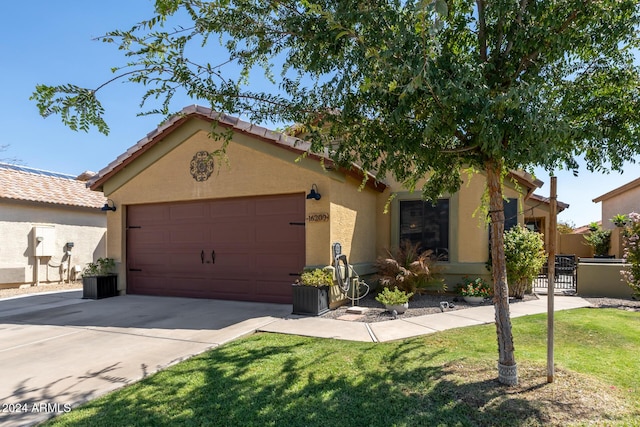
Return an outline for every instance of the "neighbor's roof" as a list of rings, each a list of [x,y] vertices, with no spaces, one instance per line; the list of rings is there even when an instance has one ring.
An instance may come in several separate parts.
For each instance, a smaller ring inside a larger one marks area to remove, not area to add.
[[[71,175],[47,171],[16,165],[0,163],[0,199],[10,199],[18,201],[34,202],[81,207],[98,208],[102,207],[106,201],[102,193],[92,191],[86,187],[86,179],[91,173],[86,171],[78,177]]]
[[[534,193],[530,197],[531,200],[534,200],[544,204],[550,204],[550,198],[539,195]],[[557,206],[557,212],[561,212],[569,207],[569,204],[556,200]]]
[[[310,152],[310,143],[296,137],[264,128],[225,114],[216,112],[206,107],[193,105],[184,108],[180,113],[171,117],[161,125],[144,137],[100,171],[87,183],[92,190],[101,190],[104,183],[137,158],[175,130],[182,124],[191,118],[198,118],[208,122],[217,122],[219,126],[247,135],[267,143],[292,151],[301,155],[307,153],[308,157],[319,160],[323,160],[326,168],[335,168],[334,162],[327,157]],[[386,188],[385,184],[375,179],[374,175],[368,173],[367,186],[382,192]],[[341,169],[342,172],[360,179],[364,178],[364,171],[355,165],[349,170]]]
[[[593,199],[592,202],[597,203],[606,200],[621,194],[625,192],[640,186],[640,177],[634,180],[623,185],[600,196]]]

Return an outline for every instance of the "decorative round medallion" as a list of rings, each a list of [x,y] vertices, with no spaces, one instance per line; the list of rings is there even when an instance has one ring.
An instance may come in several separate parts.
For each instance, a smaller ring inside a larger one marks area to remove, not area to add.
[[[198,151],[194,156],[190,163],[190,172],[193,177],[196,181],[201,182],[206,181],[211,175],[214,169],[214,161],[212,157],[209,152],[205,151]]]

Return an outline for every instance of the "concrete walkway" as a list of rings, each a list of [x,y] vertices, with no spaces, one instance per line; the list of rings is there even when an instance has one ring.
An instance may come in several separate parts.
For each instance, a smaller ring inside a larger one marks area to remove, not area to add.
[[[5,405],[0,413],[0,426],[29,426],[61,413],[113,390],[132,383],[166,367],[220,345],[258,331],[367,342],[381,342],[404,339],[448,329],[494,322],[494,307],[490,305],[417,317],[373,323],[356,322],[290,315],[292,305],[132,295],[96,300],[82,300],[81,290],[0,299],[0,404]],[[545,295],[539,300],[515,303],[510,306],[512,317],[547,312],[547,301]],[[555,310],[563,310],[589,306],[589,302],[577,297],[555,296]]]
[[[494,323],[495,319],[495,311],[493,305],[484,305],[461,310],[454,310],[428,315],[371,323],[357,322],[311,317],[296,317],[292,316],[272,322],[259,328],[259,331],[316,337],[368,342],[384,342],[404,339],[433,333],[449,329],[483,324]],[[511,318],[543,313],[547,313],[547,296],[543,295],[537,300],[510,304]],[[592,306],[589,302],[581,298],[573,296],[556,296],[554,298],[554,311],[587,307]]]

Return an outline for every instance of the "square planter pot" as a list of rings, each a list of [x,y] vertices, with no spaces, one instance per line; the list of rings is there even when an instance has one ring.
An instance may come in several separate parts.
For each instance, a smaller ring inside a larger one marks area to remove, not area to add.
[[[292,285],[293,293],[293,314],[308,315],[318,316],[329,311],[329,287],[327,286],[318,287],[299,285]]]
[[[117,284],[117,277],[116,273],[111,275],[97,276],[89,276],[83,277],[83,299],[99,299],[116,296],[118,295]]]

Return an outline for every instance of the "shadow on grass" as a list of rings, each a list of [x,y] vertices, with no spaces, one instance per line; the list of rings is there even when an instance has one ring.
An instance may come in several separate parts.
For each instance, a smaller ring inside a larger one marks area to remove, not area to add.
[[[430,351],[421,341],[408,341],[391,345],[376,345],[273,335],[257,335],[207,353],[152,376],[132,386],[101,398],[52,421],[60,425],[114,425],[159,426],[168,425],[317,426],[346,425],[378,426],[401,425],[412,426],[543,425],[548,420],[536,405],[513,395],[501,400],[495,398],[508,393],[492,379],[460,383],[437,359],[442,350]]]

